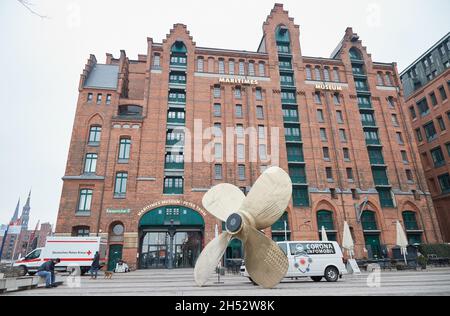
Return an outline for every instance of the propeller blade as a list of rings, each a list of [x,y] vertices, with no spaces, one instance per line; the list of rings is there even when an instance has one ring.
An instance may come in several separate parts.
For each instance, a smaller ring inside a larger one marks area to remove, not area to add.
[[[229,233],[224,232],[212,241],[205,247],[197,261],[194,272],[195,281],[197,285],[201,287],[205,285],[211,275],[223,256],[230,241],[232,237]]]
[[[244,230],[245,238],[245,265],[248,272],[253,281],[264,288],[270,289],[279,284],[286,275],[289,266],[287,257],[278,245],[259,231],[248,225],[246,225]]]
[[[271,167],[260,176],[243,202],[240,210],[249,213],[255,219],[255,229],[260,230],[265,229],[273,225],[284,213],[292,196],[292,183],[290,177],[283,169],[276,167]]]
[[[234,213],[238,211],[242,204],[245,198],[244,193],[240,189],[233,185],[229,184],[219,184],[208,191],[204,196],[202,201],[203,205],[208,212],[223,222],[226,222],[229,216]]]

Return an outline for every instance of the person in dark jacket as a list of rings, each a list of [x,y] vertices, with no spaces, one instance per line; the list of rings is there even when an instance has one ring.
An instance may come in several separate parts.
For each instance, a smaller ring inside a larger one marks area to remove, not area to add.
[[[38,269],[37,276],[45,278],[46,282],[46,288],[58,287],[55,283],[55,265],[59,263],[60,263],[61,259],[53,259],[49,261],[48,261],[41,265]]]
[[[100,268],[100,257],[99,252],[96,252],[94,258],[89,272],[91,275],[91,279],[97,279],[98,271]]]

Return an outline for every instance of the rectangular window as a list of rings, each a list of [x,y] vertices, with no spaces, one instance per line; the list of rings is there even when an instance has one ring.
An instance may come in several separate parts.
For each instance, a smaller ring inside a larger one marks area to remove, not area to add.
[[[334,69],[333,70],[333,78],[334,82],[340,82],[339,74],[339,70],[336,68]]]
[[[214,86],[214,98],[220,98],[221,96],[221,90],[220,86]]]
[[[121,140],[120,138],[119,151],[119,158],[118,156],[119,161],[128,161],[130,158],[131,143],[131,139],[127,138],[122,138]]]
[[[229,63],[229,73],[230,75],[234,75],[235,73],[235,64],[233,60],[230,60]]]
[[[393,126],[398,127],[399,125],[399,123],[398,118],[396,114],[392,114],[391,118],[392,120]]]
[[[164,179],[164,194],[183,194],[184,184],[184,179],[179,177],[168,177]]]
[[[260,62],[259,65],[259,75],[260,77],[264,77],[265,75],[265,64],[262,62]]]
[[[255,94],[256,92],[256,99],[257,101],[261,101],[263,99],[262,92],[261,88],[257,88]]]
[[[437,89],[439,90],[441,97],[442,101],[448,100],[447,99],[447,94],[444,87],[442,86]]]
[[[213,134],[216,137],[220,137],[224,136],[222,134],[221,123],[214,123]]]
[[[327,179],[329,182],[333,181],[333,172],[331,167],[326,167],[326,175]]]
[[[238,138],[244,138],[244,128],[242,124],[237,124],[236,127],[236,133]]]
[[[392,196],[391,189],[385,189],[380,188],[376,189],[378,190],[380,201],[380,203],[382,207],[394,207],[394,201]]]
[[[409,108],[411,117],[413,120],[417,118],[416,112],[414,107],[412,106]]]
[[[267,149],[266,145],[262,145],[264,144],[260,145],[259,146],[259,152],[260,160],[263,161],[267,160]]]
[[[90,103],[92,102],[93,98],[93,93],[88,93],[87,98],[87,102]]]
[[[223,175],[222,174],[222,165],[220,164],[216,164],[215,167],[215,180],[222,180]]]
[[[343,124],[344,122],[342,111],[336,111],[337,118],[337,122],[340,124]]]
[[[396,133],[397,137],[397,141],[399,145],[404,145],[404,140],[402,134],[403,133],[398,132]]]
[[[324,81],[329,82],[330,80],[330,75],[329,70],[328,68],[324,68],[323,73],[324,71]]]
[[[444,193],[449,193],[450,191],[450,176],[449,174],[445,174],[443,175],[438,177],[439,183],[443,194]]]
[[[93,126],[90,128],[89,139],[88,141],[91,145],[100,143],[101,134],[102,128],[99,126]]]
[[[293,202],[294,206],[303,207],[308,207],[310,204],[309,199],[309,195],[308,188],[306,187],[294,187],[293,190]]]
[[[255,69],[253,61],[252,63],[251,61],[248,65],[248,75],[251,76],[255,76]]]
[[[239,75],[245,75],[245,62],[241,61],[239,63]]]
[[[413,183],[414,181],[413,174],[411,170],[410,169],[406,169],[408,170],[405,170],[406,176],[409,183]]]
[[[347,168],[346,171],[347,175],[347,179],[350,181],[353,181],[354,180],[353,169],[351,168]]]
[[[316,81],[320,81],[322,80],[321,77],[321,72],[320,67],[316,67],[315,70],[315,79]]]
[[[406,151],[402,150],[401,152],[402,160],[404,164],[409,164],[409,161],[408,156]]]
[[[244,180],[246,179],[245,170],[245,165],[239,165],[238,168],[238,176],[239,180],[243,181]]]
[[[111,104],[112,96],[111,94],[107,94],[106,100],[106,104],[109,105]]]
[[[97,104],[101,104],[102,102],[102,94],[97,94]]]
[[[431,101],[431,102],[433,106],[437,106],[438,103],[437,100],[436,96],[434,92],[430,93],[432,94],[429,94]]]
[[[243,116],[242,105],[236,105],[235,108],[235,114],[237,118],[242,118]]]
[[[333,101],[336,106],[340,105],[341,104],[340,101],[340,95],[338,93],[334,93],[336,94],[333,94]]]
[[[435,128],[434,122],[430,122],[430,123],[424,126],[425,133],[427,138],[427,141],[430,142],[434,141],[437,137],[437,132]]]
[[[430,113],[430,110],[428,106],[427,99],[425,98],[423,99],[417,103],[417,106],[419,110],[421,116],[424,116]]]
[[[320,92],[316,92],[314,95],[314,99],[316,104],[322,104],[321,97],[321,96]]]
[[[442,117],[438,117],[437,120],[441,131],[445,131],[446,130],[446,126],[444,121]]]
[[[91,206],[93,194],[93,190],[87,189],[82,189],[81,191],[80,189],[78,208],[77,212],[90,212],[91,210]]]
[[[258,127],[258,136],[260,140],[262,140],[266,138],[266,133],[265,126],[261,125],[259,126]]]
[[[85,164],[84,173],[87,174],[95,174],[96,170],[98,155],[94,153],[89,153],[91,154],[87,154],[85,160]]]
[[[245,145],[241,144],[238,144],[237,147],[237,159],[240,161],[244,161],[245,159]]]
[[[235,91],[235,98],[240,99],[242,98],[242,93],[241,88],[237,87],[236,87],[234,91]]]
[[[115,183],[115,189],[114,193],[115,197],[119,197],[121,198],[125,196],[126,194],[127,187],[128,173],[117,173]]]
[[[325,142],[327,141],[327,135],[326,130],[325,128],[321,128],[320,131],[320,136],[322,141]]]
[[[256,115],[257,119],[264,119],[264,111],[263,106],[257,106],[256,109]]]
[[[215,159],[218,160],[222,159],[223,155],[222,150],[222,145],[221,143],[217,143],[214,145],[215,153]]]
[[[224,60],[219,60],[219,74],[225,74],[225,64]]]
[[[344,129],[340,129],[339,132],[339,134],[341,142],[347,142],[347,140],[346,131]]]
[[[348,148],[343,148],[343,153],[345,162],[346,161],[350,161],[350,152]]]
[[[221,104],[216,104],[218,103],[214,104],[214,116],[217,117],[221,117]]]
[[[415,130],[417,139],[419,143],[423,141],[423,138],[422,133],[420,129],[421,128],[419,128]]]
[[[312,67],[308,66],[306,68],[306,79],[308,80],[312,80],[312,75],[311,68]]]
[[[317,111],[317,119],[319,123],[323,123],[324,121],[324,117],[323,110],[319,109]]]
[[[392,86],[392,82],[390,76],[390,75],[388,72],[385,76],[385,84],[388,86]]]
[[[431,154],[435,168],[438,168],[444,166],[446,162],[445,161],[444,155],[442,151],[441,147],[434,148],[436,149],[431,150]]]
[[[204,59],[200,57],[199,57],[197,61],[197,71],[200,72],[204,72]]]
[[[328,161],[330,160],[330,156],[329,149],[328,147],[323,147],[323,154],[324,160]]]

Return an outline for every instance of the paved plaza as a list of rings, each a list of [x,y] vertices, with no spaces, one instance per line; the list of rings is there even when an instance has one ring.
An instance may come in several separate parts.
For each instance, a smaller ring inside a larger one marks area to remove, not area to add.
[[[328,283],[324,281],[320,283],[315,283],[306,278],[296,281],[287,280],[280,284],[276,289],[268,290],[253,286],[247,279],[240,276],[228,275],[222,278],[223,284],[217,285],[213,283],[218,280],[212,277],[208,287],[200,288],[194,285],[193,270],[152,270],[138,271],[127,274],[115,274],[112,280],[105,280],[102,275],[96,280],[91,280],[87,277],[82,277],[80,287],[72,288],[65,284],[55,289],[48,289],[42,288],[25,291],[9,293],[4,295],[34,296],[45,295],[72,295],[81,296],[114,295],[150,296],[154,295],[167,296],[271,296],[342,295],[346,296],[363,295],[450,295],[450,269],[433,269],[428,271],[406,272],[382,272],[379,279],[374,274],[370,279],[369,285],[381,285],[378,287],[369,287],[367,281],[369,274],[365,274],[358,276],[346,276],[337,283]]]

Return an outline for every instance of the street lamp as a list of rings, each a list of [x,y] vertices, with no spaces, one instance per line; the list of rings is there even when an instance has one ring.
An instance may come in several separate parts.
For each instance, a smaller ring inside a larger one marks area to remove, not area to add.
[[[170,221],[170,225],[168,231],[170,239],[169,253],[168,264],[168,269],[173,269],[173,259],[174,261],[173,252],[173,247],[174,237],[176,233],[176,228],[174,225],[174,221],[172,218]]]

